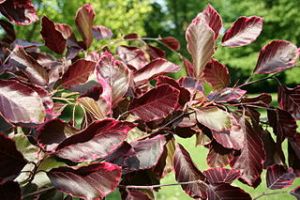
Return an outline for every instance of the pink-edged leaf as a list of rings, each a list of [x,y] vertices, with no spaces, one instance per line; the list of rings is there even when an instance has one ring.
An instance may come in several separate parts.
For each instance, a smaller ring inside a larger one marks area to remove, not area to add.
[[[171,86],[167,85],[162,85],[158,87],[151,90],[139,98],[133,100],[131,104],[130,103],[129,111],[137,116],[147,122],[150,121],[161,119],[165,117],[174,111],[177,106],[180,92],[179,90]]]
[[[27,162],[21,153],[17,150],[15,142],[6,136],[1,133],[0,134],[0,170],[1,168],[0,175],[0,184],[4,183],[4,182],[12,180],[18,176],[20,172],[26,164]]]
[[[219,184],[209,185],[207,192],[207,199],[212,200],[227,200],[231,199],[238,200],[250,200],[252,199],[250,195],[241,189],[237,187],[231,186],[230,184],[226,183],[221,183]]]
[[[277,141],[280,145],[286,137],[292,137],[296,134],[297,125],[295,120],[289,112],[279,109],[275,109],[277,110],[268,110],[268,118],[270,126],[272,126],[273,130],[273,131],[277,136]]]
[[[281,40],[274,40],[268,44],[263,47],[260,52],[256,67],[254,71],[257,74],[265,74],[278,73],[287,69],[294,67],[299,57],[299,54],[296,46],[290,42],[289,41]]]
[[[244,46],[250,44],[257,39],[261,32],[263,27],[263,19],[260,17],[255,16],[249,17],[243,17],[245,16],[238,18],[228,30],[227,30],[222,39],[222,44],[223,46],[232,47],[237,47]]]
[[[180,42],[175,38],[171,36],[167,36],[169,37],[160,38],[159,40],[163,43],[169,48],[175,51],[181,50],[180,49]]]
[[[96,159],[103,158],[120,146],[127,137],[128,131],[132,129],[135,126],[129,122],[123,122],[111,119],[105,119],[103,120],[95,121],[85,129],[78,133],[66,139],[61,143],[57,146],[55,154],[60,157],[66,159],[76,162],[91,161]]]
[[[94,71],[96,63],[91,61],[83,60],[85,59],[82,59],[78,60],[70,66],[62,78],[61,83],[65,88],[70,88],[73,86],[85,83],[88,79],[91,73]]]
[[[18,183],[17,182],[9,181],[3,184],[0,184],[0,188],[1,198],[3,200],[21,200],[21,189]]]
[[[59,54],[61,54],[64,52],[66,45],[66,40],[63,35],[60,31],[56,29],[56,27],[55,23],[45,16],[42,19],[42,27],[41,34],[45,42],[45,45],[50,49],[55,52]]]
[[[169,73],[174,73],[180,70],[180,67],[177,65],[162,58],[158,58],[156,59],[141,69],[135,72],[134,75],[134,82],[139,85],[139,84],[143,83],[152,79],[156,76]]]
[[[241,99],[247,92],[248,91],[237,88],[225,88],[220,91],[217,91],[209,94],[207,98],[211,101],[213,101],[217,103],[236,102],[239,102]]]
[[[188,27],[186,31],[186,35],[185,35],[187,42],[187,47],[188,51],[191,55],[193,60],[194,70],[194,75],[192,75],[198,79],[200,79],[201,74],[205,66],[210,60],[212,55],[213,55],[215,46],[215,36],[214,31],[210,28],[205,19],[205,17],[201,12],[192,22]]]
[[[256,187],[260,184],[261,180],[260,175],[262,171],[264,159],[265,159],[265,153],[263,148],[263,144],[260,135],[260,133],[255,126],[254,128],[244,117],[240,120],[240,124],[242,128],[244,135],[244,145],[242,149],[241,150],[241,154],[234,163],[233,168],[238,169],[240,170],[242,175],[241,178],[245,183],[255,188]]]
[[[177,143],[176,147],[173,160],[173,164],[175,172],[175,177],[177,182],[199,181],[194,183],[183,185],[181,185],[182,189],[190,196],[193,198],[197,198],[206,199],[206,186],[202,183],[205,179],[205,177],[193,162],[189,154],[182,145],[178,144]]]
[[[47,85],[47,84],[49,80],[48,74],[45,68],[38,63],[35,59],[28,54],[26,52],[22,47],[16,47],[12,52],[10,57],[10,61],[9,62],[13,64],[19,68],[28,78],[33,84],[42,85],[42,86]]]
[[[210,27],[214,32],[215,33],[215,37],[213,38],[217,39],[221,28],[222,28],[222,19],[219,13],[209,4],[203,11],[203,15],[204,15],[206,21]]]
[[[131,74],[130,72],[124,63],[114,58],[111,53],[107,52],[104,52],[100,59],[100,60],[97,66],[97,76],[98,80],[101,80],[107,82],[111,89],[112,105],[112,106],[116,106],[123,98],[124,96],[127,92],[131,82]]]
[[[6,118],[9,122],[14,123],[34,123],[38,124],[43,122],[46,114],[43,106],[43,102],[42,98],[38,94],[38,93],[26,85],[14,80],[0,80],[0,112],[4,118]]]
[[[96,163],[86,166],[75,168],[65,167],[55,168],[48,172],[47,174],[55,188],[74,197],[82,198],[86,200],[98,199],[102,199],[110,193],[114,191],[118,185],[120,181],[121,177],[121,169],[119,166],[105,162],[100,163]]]
[[[297,200],[300,200],[300,186],[296,187],[298,188],[293,189],[290,193],[292,195],[295,197],[296,197]]]
[[[230,77],[229,72],[227,67],[216,60],[214,59],[213,59],[209,62],[208,62],[204,69],[202,74],[202,78],[212,85],[212,87],[216,90],[222,89],[228,86],[230,82]]]
[[[296,177],[296,176],[291,168],[287,169],[284,166],[280,165],[274,165],[269,167],[268,166],[266,178],[267,186],[268,188],[273,190],[278,189],[286,188],[292,185],[293,182]]]
[[[188,76],[193,77],[194,73],[194,66],[193,65],[188,59],[184,58],[183,59],[183,63],[186,71],[188,75]]]
[[[130,46],[124,46],[122,45],[117,48],[117,52],[120,57],[124,63],[125,62],[128,66],[129,64],[133,69],[137,70],[141,69],[149,63],[145,52],[139,48]]]
[[[12,22],[18,25],[28,25],[38,20],[38,17],[35,10],[32,0],[21,0],[23,1],[17,0],[6,0],[0,4],[0,12],[8,19]]]
[[[113,35],[112,31],[108,28],[104,26],[99,25],[97,26],[93,26],[92,30],[94,38],[97,40],[99,40],[108,39],[112,37]]]
[[[59,23],[55,23],[55,29],[61,33],[64,39],[67,39],[65,40],[72,38],[73,36],[73,32],[71,26],[67,24]]]
[[[215,131],[220,131],[229,130],[231,127],[231,123],[229,114],[225,111],[216,107],[212,107],[208,108],[205,108],[197,109],[196,112],[197,121],[208,128]]]
[[[40,147],[44,149],[45,151],[50,152],[51,152],[55,151],[56,147],[67,138],[75,134],[77,131],[76,129],[72,127],[67,123],[59,119],[54,119],[48,121],[37,128],[37,141]]]
[[[75,19],[76,25],[83,39],[84,44],[86,49],[89,48],[92,43],[93,39],[93,32],[92,27],[93,29],[93,23],[95,15],[95,13],[91,5],[92,4],[85,4],[77,10],[76,16]]]
[[[290,113],[295,119],[300,120],[300,86],[297,86],[293,88],[289,88],[285,86],[279,86],[278,91],[278,101],[280,108]]]
[[[209,145],[209,152],[206,159],[207,161],[208,166],[212,167],[213,168],[218,167],[216,168],[221,168],[229,164],[233,158],[233,151],[230,149],[225,148],[221,145],[215,141],[212,141]]]
[[[230,184],[235,180],[240,177],[240,173],[239,170],[222,168],[212,168],[205,171],[203,171],[204,176],[205,176],[209,183],[213,184],[220,183],[228,183]]]

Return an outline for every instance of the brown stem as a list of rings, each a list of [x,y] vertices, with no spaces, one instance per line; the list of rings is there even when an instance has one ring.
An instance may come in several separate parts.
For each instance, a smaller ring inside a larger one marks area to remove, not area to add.
[[[249,85],[254,84],[258,82],[264,81],[275,77],[275,75],[271,75],[271,76],[264,77],[264,78],[252,81],[248,82],[250,81],[246,81],[243,85],[242,83],[239,87],[238,85],[238,88],[244,87]]]
[[[22,200],[23,199],[36,195],[37,195],[50,190],[54,189],[54,187],[47,187],[49,188],[44,188],[31,193],[25,194],[27,195],[22,196]]]
[[[256,197],[252,199],[255,200],[259,199],[265,196],[269,196],[272,195],[285,193],[287,191],[278,191],[274,192],[264,192]]]

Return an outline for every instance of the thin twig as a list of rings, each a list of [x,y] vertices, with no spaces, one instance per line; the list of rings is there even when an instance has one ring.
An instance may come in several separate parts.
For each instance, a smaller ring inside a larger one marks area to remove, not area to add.
[[[275,75],[271,75],[271,76],[264,77],[264,78],[252,81],[248,81],[248,80],[244,83],[238,86],[238,88],[244,87],[249,85],[257,83],[263,81],[270,79],[275,77]]]
[[[274,191],[276,192],[271,192],[267,193],[269,192],[264,192],[256,197],[252,199],[255,200],[259,199],[265,196],[269,196],[272,195],[285,193],[287,191]]]
[[[53,185],[52,187],[50,187],[38,190],[34,192],[26,194],[27,195],[22,196],[22,200],[23,199],[36,195],[37,195],[50,190],[54,189]]]

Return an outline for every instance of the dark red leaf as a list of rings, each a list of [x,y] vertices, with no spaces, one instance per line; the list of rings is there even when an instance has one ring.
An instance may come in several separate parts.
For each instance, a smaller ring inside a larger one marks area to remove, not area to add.
[[[230,77],[229,72],[226,66],[214,59],[213,59],[209,62],[208,62],[204,69],[202,74],[202,78],[212,85],[212,87],[216,90],[222,89],[228,86],[230,82]]]
[[[158,87],[151,90],[139,98],[133,100],[131,104],[130,103],[129,111],[137,116],[147,122],[164,118],[165,117],[174,111],[177,106],[180,92],[179,91],[179,90],[175,88],[168,85],[162,85]]]
[[[59,54],[61,54],[64,52],[66,45],[66,40],[63,36],[63,35],[60,31],[56,29],[55,23],[48,18],[44,16],[42,19],[42,27],[41,34],[45,42],[45,45],[50,49],[55,52]]]
[[[78,133],[66,139],[61,143],[57,146],[55,154],[62,158],[70,160],[74,162],[90,161],[105,157],[119,147],[122,143],[127,137],[127,133],[135,126],[129,122],[124,122],[118,121],[111,119],[105,119],[101,121],[95,121],[85,129]]]
[[[120,191],[122,195],[122,200],[155,200],[154,195],[152,190],[146,190],[130,189],[125,189],[127,190],[122,190]]]
[[[246,97],[242,99],[242,103],[245,104],[257,105],[258,106],[268,107],[272,101],[272,96],[266,93],[263,93],[259,95],[260,96],[249,98],[251,97]]]
[[[0,112],[4,118],[6,118],[9,122],[14,123],[36,123],[38,124],[43,122],[45,118],[45,110],[43,106],[43,99],[39,96],[37,92],[30,88],[26,85],[21,83],[14,80],[0,80]]]
[[[96,63],[91,61],[83,60],[85,59],[81,59],[79,60],[78,60],[70,66],[64,75],[63,75],[61,84],[66,88],[70,88],[73,86],[85,83],[88,79],[91,73],[94,71]]]
[[[239,171],[234,169],[216,168],[212,168],[203,172],[204,176],[205,176],[209,183],[213,184],[220,183],[226,183],[230,184],[235,180],[240,177],[240,173]]]
[[[17,0],[6,0],[0,4],[0,12],[7,18],[12,22],[18,25],[28,25],[38,20],[38,15],[37,17],[36,11],[32,2],[32,0],[21,0],[23,1]]]
[[[117,52],[120,57],[122,60],[124,62],[129,65],[134,69],[137,70],[141,69],[149,63],[149,62],[144,51],[139,48],[130,46],[126,46],[122,45],[117,48]]]
[[[229,164],[233,158],[233,151],[230,149],[225,148],[221,145],[216,142],[217,141],[212,141],[209,145],[209,152],[206,159],[207,160],[207,164],[211,167],[219,167],[217,168],[223,167]]]
[[[70,26],[67,24],[59,23],[55,23],[55,29],[61,33],[64,39],[67,39],[65,40],[72,38],[73,36],[73,32],[71,26]]]
[[[93,34],[93,36],[94,36],[96,40],[100,40],[107,39],[111,38],[113,35],[112,31],[108,28],[104,26],[99,25],[97,26],[93,26],[92,30]]]
[[[274,165],[269,167],[268,166],[266,178],[268,188],[273,190],[278,189],[286,188],[292,185],[293,182],[296,177],[291,168],[287,169],[284,166],[280,165]]]
[[[289,138],[288,143],[288,159],[289,167],[292,167],[294,169],[294,173],[298,176],[296,177],[300,177],[300,134],[296,134],[294,138]]]
[[[296,187],[298,188],[293,189],[290,193],[292,195],[296,197],[298,199],[296,200],[300,200],[300,186]]]
[[[206,21],[210,27],[214,32],[215,33],[215,37],[213,38],[217,39],[221,28],[222,28],[222,19],[219,13],[209,4],[202,12],[204,16]]]
[[[138,39],[139,37],[140,36],[136,33],[132,33],[128,34],[122,37],[125,39],[130,40]]]
[[[226,183],[223,183],[219,184],[209,185],[207,192],[207,199],[212,200],[227,200],[231,199],[240,200],[250,200],[252,199],[250,195],[241,189],[237,187],[231,186],[230,184]]]
[[[278,73],[287,69],[294,67],[298,59],[299,55],[297,48],[295,45],[288,41],[282,40],[274,40],[262,48],[260,52],[256,67],[254,71],[257,74],[265,74]]]
[[[147,46],[148,48],[147,47],[147,52],[150,56],[150,59],[153,60],[157,59],[158,58],[165,58],[166,54],[165,51],[162,50],[154,46],[148,44]]]
[[[181,144],[177,144],[174,156],[173,164],[175,172],[175,177],[178,182],[199,181],[194,183],[183,185],[181,185],[182,188],[187,194],[193,198],[197,198],[206,199],[206,184],[203,183],[204,179],[205,181],[205,176],[198,170],[196,166],[193,162],[189,154],[184,148]]]
[[[47,174],[51,181],[54,186],[58,189],[74,197],[82,198],[86,200],[97,199],[102,199],[110,193],[115,190],[119,183],[121,178],[121,169],[119,166],[111,164],[112,163],[103,162],[101,163],[96,163],[81,167],[77,168],[63,167],[53,169],[49,172]]]
[[[213,101],[217,103],[235,102],[239,102],[240,100],[247,92],[248,91],[237,88],[224,88],[223,90],[214,92],[209,94],[207,98],[211,101]]]
[[[233,168],[238,169],[240,170],[242,175],[241,178],[245,183],[255,188],[256,187],[260,184],[261,180],[260,175],[262,171],[264,159],[265,159],[265,153],[263,148],[263,144],[261,139],[260,132],[257,128],[253,126],[243,117],[240,122],[240,124],[242,128],[244,136],[244,144],[242,149],[241,150],[241,154],[234,163]]]
[[[184,58],[183,59],[183,63],[186,71],[188,75],[188,76],[193,77],[194,75],[194,66],[193,65],[188,59]]]
[[[295,88],[289,88],[285,86],[279,86],[278,91],[278,101],[280,108],[290,113],[295,119],[300,120],[300,86],[296,86]]]
[[[44,86],[48,84],[49,80],[48,74],[45,68],[38,63],[35,59],[28,54],[26,52],[22,47],[16,47],[12,52],[10,57],[10,61],[9,62],[13,64],[21,70],[28,78],[33,84]]]
[[[0,184],[4,183],[4,182],[12,180],[18,176],[20,172],[27,163],[27,162],[21,153],[17,150],[15,142],[1,133],[0,134],[0,170],[1,168],[0,175]]]
[[[158,58],[156,59],[141,69],[139,70],[134,73],[134,80],[137,85],[138,83],[138,85],[150,80],[159,75],[170,73],[174,73],[180,70],[180,67],[177,65],[162,58]]]
[[[180,42],[175,38],[171,36],[167,36],[169,37],[160,38],[159,40],[163,43],[169,48],[175,51],[181,50],[180,49]]]
[[[19,184],[17,182],[9,181],[3,184],[0,184],[0,188],[1,200],[21,200],[21,190]]]
[[[251,17],[241,17],[236,21],[235,21],[231,27],[227,30],[222,39],[222,44],[223,46],[234,47],[244,46],[249,44],[256,40],[258,36],[259,36],[262,30],[263,26],[263,20],[261,17],[253,16]]]
[[[75,19],[76,25],[83,39],[84,45],[85,45],[85,49],[89,48],[92,43],[93,39],[93,30],[92,32],[94,17],[95,17],[95,13],[91,5],[92,4],[85,4],[77,10],[76,16]]]
[[[200,13],[192,22],[188,27],[186,31],[186,35],[185,35],[187,42],[187,47],[188,51],[191,55],[193,60],[194,69],[194,73],[193,75],[196,79],[200,79],[201,74],[204,69],[206,64],[210,61],[211,57],[214,53],[215,45],[215,34],[206,21],[205,16]]]
[[[9,43],[9,44],[14,42],[16,38],[16,33],[12,24],[5,20],[1,19],[0,20],[0,25],[6,33],[4,36],[5,37],[0,39],[2,39],[2,41]]]

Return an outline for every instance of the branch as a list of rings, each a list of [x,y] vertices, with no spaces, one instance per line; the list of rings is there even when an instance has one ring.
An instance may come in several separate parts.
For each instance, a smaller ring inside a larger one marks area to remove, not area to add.
[[[239,86],[237,87],[239,88],[253,84],[263,81],[273,78],[272,79],[276,76],[275,75],[274,73],[273,75],[265,77],[264,78],[252,81],[249,82],[248,80],[243,84],[242,84]]]
[[[267,193],[269,192],[264,192],[256,197],[252,199],[255,200],[259,199],[265,196],[271,196],[272,195],[285,193],[287,191],[274,191],[276,192],[271,192]]]
[[[41,189],[31,193],[25,194],[27,195],[22,196],[22,200],[23,199],[36,195],[37,195],[50,190],[54,189],[54,187],[49,187],[47,188]]]

